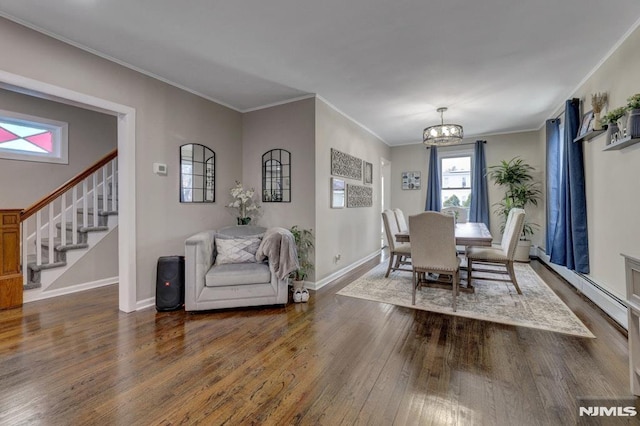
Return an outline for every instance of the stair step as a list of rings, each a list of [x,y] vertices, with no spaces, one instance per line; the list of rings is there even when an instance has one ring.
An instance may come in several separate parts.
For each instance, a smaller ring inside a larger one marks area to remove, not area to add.
[[[67,263],[63,261],[50,263],[49,264],[48,259],[44,258],[42,260],[42,265],[37,266],[36,261],[36,255],[28,255],[27,260],[28,260],[27,265],[29,269],[36,272],[41,270],[50,269],[66,266]]]
[[[108,226],[99,226],[95,227],[91,226],[86,227],[82,227],[79,223],[77,228],[78,232],[98,232],[110,230]],[[65,222],[65,229],[71,231],[73,230],[73,223],[71,222]],[[56,229],[61,229],[62,225],[60,223],[56,224]]]
[[[106,216],[110,215],[117,214],[117,212],[111,211],[107,211],[100,209],[99,209],[97,214],[99,215],[97,216]],[[93,216],[94,212],[94,208],[90,207],[88,208],[87,209],[87,214]],[[83,208],[79,208],[78,207],[77,212],[78,215],[82,215],[84,211],[84,209]]]
[[[70,244],[70,242],[68,239],[66,245],[62,247],[62,239],[59,237],[55,237],[53,240],[53,246],[56,251],[65,251],[81,249],[85,249],[89,247],[88,244],[84,243],[74,244]],[[50,248],[50,242],[48,238],[42,238],[41,243],[42,247]]]
[[[27,282],[23,287],[24,290],[30,290],[40,288],[42,287],[42,284],[38,282]]]

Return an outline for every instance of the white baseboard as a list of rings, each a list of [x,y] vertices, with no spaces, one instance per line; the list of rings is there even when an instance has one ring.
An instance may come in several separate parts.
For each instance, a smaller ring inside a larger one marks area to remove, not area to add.
[[[381,254],[381,250],[378,250],[373,253],[343,268],[318,281],[311,283],[305,283],[308,289],[317,290],[323,287],[329,283],[341,277],[363,264],[378,256]]]
[[[95,281],[62,288],[49,290],[50,289],[43,290],[39,288],[25,291],[23,297],[23,302],[26,303],[75,293],[101,287],[118,283],[120,277],[116,276]]]
[[[150,307],[154,307],[155,305],[155,297],[152,297],[147,299],[141,300],[136,302],[136,311],[146,309]]]
[[[565,267],[551,263],[549,257],[542,248],[538,248],[537,255],[539,259],[556,272],[605,312],[619,324],[626,329],[628,329],[628,323],[627,308],[623,301],[614,295],[606,291],[603,285],[599,284],[590,278],[588,279],[582,275]]]

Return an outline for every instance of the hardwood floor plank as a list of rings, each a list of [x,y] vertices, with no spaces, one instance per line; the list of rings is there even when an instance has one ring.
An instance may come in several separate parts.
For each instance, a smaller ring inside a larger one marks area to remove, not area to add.
[[[612,397],[629,395],[627,342],[625,333],[592,304],[544,266],[533,261],[532,266],[598,338],[590,339],[433,313],[336,295],[337,291],[373,266],[374,260],[313,294],[309,303],[275,307],[227,310],[192,314],[181,311],[157,313],[153,308],[125,315],[117,310],[117,286],[104,287],[78,294],[28,304],[20,309],[0,311],[0,424],[140,424],[383,425],[513,425],[562,425],[576,423],[579,396]]]

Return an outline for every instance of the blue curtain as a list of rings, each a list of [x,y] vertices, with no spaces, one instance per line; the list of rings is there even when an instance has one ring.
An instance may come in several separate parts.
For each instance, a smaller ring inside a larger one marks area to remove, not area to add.
[[[479,140],[475,142],[474,153],[474,161],[472,181],[472,185],[471,200],[469,212],[469,221],[474,222],[484,222],[488,228],[490,215],[487,180],[486,173],[486,161],[484,149],[485,141]]]
[[[546,244],[545,248],[548,255],[551,255],[553,248],[553,241],[557,228],[559,213],[559,195],[561,176],[560,162],[562,149],[561,148],[560,119],[546,120],[546,214]]]
[[[582,273],[589,273],[587,222],[584,169],[582,143],[573,143],[573,139],[577,136],[580,125],[579,104],[579,99],[567,100],[565,107],[564,128],[564,138],[560,162],[561,179],[558,193],[559,199],[559,211],[557,223],[552,240],[550,257],[552,262]]]
[[[439,164],[437,150],[436,146],[431,146],[430,151],[428,179],[426,201],[425,211],[440,211],[441,207],[440,186],[440,181]]]

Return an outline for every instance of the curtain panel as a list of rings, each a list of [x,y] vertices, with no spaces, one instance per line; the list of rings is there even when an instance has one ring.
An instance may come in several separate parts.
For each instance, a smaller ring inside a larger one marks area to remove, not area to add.
[[[472,222],[482,222],[489,228],[490,215],[487,178],[486,173],[486,160],[484,146],[486,141],[480,140],[475,142],[474,151],[474,162],[472,180],[471,202],[469,212],[469,220]]]
[[[578,133],[580,125],[579,99],[567,100],[565,107],[564,126],[564,140],[562,144],[560,159],[560,181],[558,195],[559,202],[557,223],[552,237],[550,258],[552,262],[566,267],[581,273],[589,273],[588,244],[587,218],[583,154],[583,146],[581,142],[576,143],[572,142]]]
[[[438,156],[437,149],[434,145],[430,149],[428,179],[425,210],[428,211],[440,211],[441,206],[440,185],[441,187]]]

